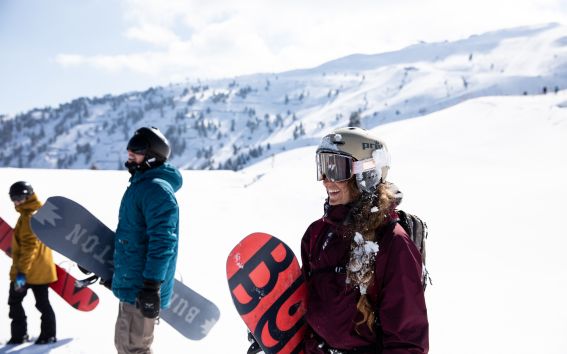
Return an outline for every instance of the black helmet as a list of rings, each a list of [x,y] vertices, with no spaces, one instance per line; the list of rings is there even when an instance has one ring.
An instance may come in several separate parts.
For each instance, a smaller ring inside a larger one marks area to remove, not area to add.
[[[33,194],[34,192],[32,187],[31,184],[25,181],[19,181],[17,182],[16,182],[11,186],[9,191],[9,195],[12,201],[17,201],[22,200]]]
[[[171,150],[170,147],[169,142],[157,127],[142,127],[137,130],[129,141],[127,148],[129,150],[136,153],[143,154],[148,158],[155,158],[163,162],[169,158]]]
[[[171,150],[170,147],[169,142],[157,127],[142,127],[137,130],[128,142],[127,150],[145,156],[143,163],[139,165],[134,164],[130,162],[126,162],[125,166],[132,172],[138,169],[143,170],[160,166],[169,158]]]

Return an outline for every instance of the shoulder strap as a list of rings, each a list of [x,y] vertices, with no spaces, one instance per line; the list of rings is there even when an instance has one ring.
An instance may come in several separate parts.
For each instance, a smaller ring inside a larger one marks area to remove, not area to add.
[[[428,235],[428,231],[427,224],[421,219],[415,215],[407,213],[402,210],[396,210],[399,218],[399,222],[422,255],[422,258],[424,265],[426,260],[426,254],[425,241]]]
[[[426,223],[421,219],[415,215],[407,213],[402,210],[396,210],[399,218],[399,222],[415,245],[421,254],[423,265],[423,285],[425,290],[428,282],[432,285],[432,281],[426,266],[426,240],[428,236],[428,228]]]

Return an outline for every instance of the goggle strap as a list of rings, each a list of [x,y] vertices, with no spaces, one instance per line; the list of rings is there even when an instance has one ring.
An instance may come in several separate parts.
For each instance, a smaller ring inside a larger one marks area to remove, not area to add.
[[[355,174],[361,173],[367,171],[372,170],[376,168],[376,163],[374,159],[370,158],[368,159],[357,161],[353,161],[352,169],[352,173]]]

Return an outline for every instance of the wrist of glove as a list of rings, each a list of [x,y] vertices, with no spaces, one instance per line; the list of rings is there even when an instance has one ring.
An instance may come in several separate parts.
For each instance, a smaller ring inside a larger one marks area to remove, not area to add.
[[[161,283],[156,281],[148,280],[144,280],[144,284],[142,288],[139,292],[136,301],[136,305],[140,310],[143,316],[147,318],[156,318],[159,316],[160,308],[160,289]]]

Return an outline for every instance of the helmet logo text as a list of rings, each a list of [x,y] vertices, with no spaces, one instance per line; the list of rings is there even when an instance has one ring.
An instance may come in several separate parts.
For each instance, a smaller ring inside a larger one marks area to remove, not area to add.
[[[375,150],[380,149],[382,148],[382,144],[380,142],[376,141],[372,143],[364,142],[362,144],[362,148],[363,150],[370,149]]]

